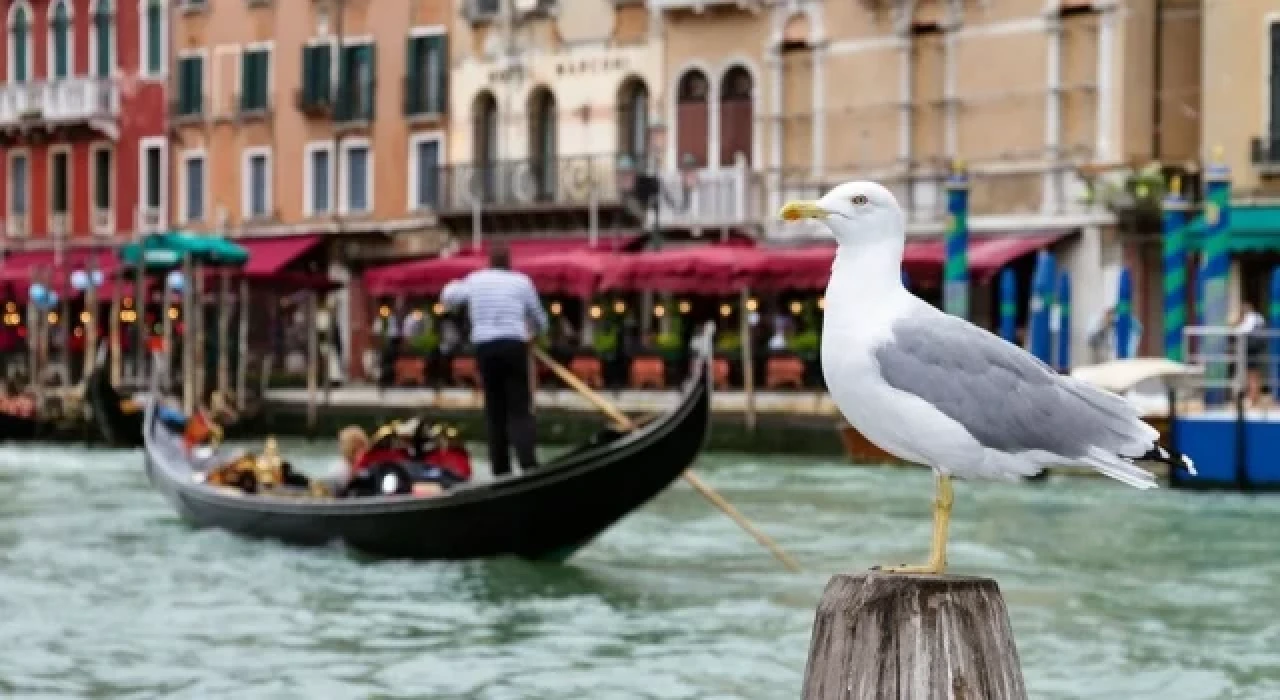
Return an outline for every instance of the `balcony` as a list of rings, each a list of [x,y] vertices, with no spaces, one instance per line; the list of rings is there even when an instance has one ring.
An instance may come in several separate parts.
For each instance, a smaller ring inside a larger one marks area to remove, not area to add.
[[[333,101],[331,96],[326,92],[322,94],[317,90],[307,90],[300,88],[295,91],[295,107],[301,113],[310,118],[327,118],[333,114]]]
[[[743,162],[737,166],[718,170],[700,169],[688,174],[672,172],[662,174],[663,195],[660,200],[659,221],[663,228],[688,229],[693,232],[700,232],[705,229],[753,228],[761,219],[762,209],[760,181]],[[654,225],[650,219],[646,224]]]
[[[563,228],[585,229],[589,224],[593,202],[601,225],[639,225],[639,221],[618,195],[616,156],[612,155],[566,157],[553,160],[521,160],[499,161],[487,166],[466,165],[442,166],[437,171],[439,216],[442,223],[456,231],[470,231],[474,214],[481,215],[486,230],[543,230]]]
[[[120,112],[120,96],[118,85],[112,80],[75,78],[48,82],[9,84],[0,87],[0,142],[9,145],[22,139],[24,135],[37,130],[48,132],[80,128],[113,138],[117,136],[117,122]]]
[[[198,100],[186,100],[180,99],[169,101],[169,120],[171,124],[176,126],[181,125],[199,123],[205,118],[206,109],[210,102],[206,96]]]
[[[1280,136],[1265,136],[1252,139],[1251,146],[1251,162],[1260,173],[1267,175],[1275,175],[1280,174]]]

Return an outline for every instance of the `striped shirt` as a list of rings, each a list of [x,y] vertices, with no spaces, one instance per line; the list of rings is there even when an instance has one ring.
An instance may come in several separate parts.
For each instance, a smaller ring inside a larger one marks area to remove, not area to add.
[[[466,305],[471,325],[471,342],[475,344],[504,339],[529,340],[531,324],[539,334],[548,329],[548,320],[531,280],[524,273],[496,268],[486,268],[472,273],[463,279],[447,284],[441,294],[441,302],[450,307]]]

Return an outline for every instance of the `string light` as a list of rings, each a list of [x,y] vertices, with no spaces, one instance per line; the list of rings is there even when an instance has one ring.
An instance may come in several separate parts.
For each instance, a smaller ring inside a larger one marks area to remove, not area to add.
[[[727,317],[731,315],[732,311],[731,305],[726,303],[721,305],[720,312],[722,316]]]
[[[683,300],[679,302],[679,311],[683,314],[688,314],[691,310],[691,304],[688,300]]]
[[[92,316],[90,312],[86,311],[82,311],[79,317],[81,323],[88,323],[92,320]]]
[[[757,311],[758,307],[758,300],[754,298],[749,298],[746,303],[746,309],[751,312]]]
[[[660,305],[653,307],[653,316],[660,318],[664,316],[666,312],[665,306]]]
[[[556,301],[551,303],[549,308],[552,315],[560,315],[562,311],[562,306],[560,302]]]
[[[626,309],[626,305],[624,301],[619,300],[614,303],[613,307],[615,314],[623,314]]]
[[[790,310],[793,315],[798,315],[802,313],[803,308],[803,304],[799,301],[793,301],[790,305]]]
[[[602,308],[598,305],[593,305],[590,309],[590,315],[592,319],[599,319],[603,314]]]
[[[825,309],[825,297],[819,297],[818,302],[817,300],[817,305],[820,310]]]
[[[48,323],[52,325],[56,325],[59,321],[59,316],[57,312],[49,312],[47,316]]]
[[[437,316],[443,315],[445,311],[445,306],[441,303],[438,302],[433,305],[432,310],[433,314]]]
[[[420,309],[415,309],[412,314],[412,318],[416,321],[422,320],[424,317],[424,312]]]
[[[383,305],[379,309],[379,314],[382,318],[386,318],[390,316],[391,310],[389,306]]]
[[[168,317],[172,320],[177,320],[179,317],[179,310],[175,307],[170,307],[167,313]]]

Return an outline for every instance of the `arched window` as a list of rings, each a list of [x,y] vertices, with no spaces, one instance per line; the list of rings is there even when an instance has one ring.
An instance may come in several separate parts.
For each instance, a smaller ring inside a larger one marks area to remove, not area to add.
[[[491,92],[481,92],[476,98],[473,107],[473,167],[478,175],[473,186],[480,189],[478,193],[488,200],[494,197],[496,189],[497,149],[498,127],[498,112],[496,100]]]
[[[91,56],[91,72],[94,77],[103,78],[108,78],[112,76],[114,65],[114,40],[113,36],[114,22],[111,0],[96,0],[92,14],[92,26],[90,34]]]
[[[165,44],[166,21],[163,0],[147,0],[144,13],[143,50],[142,66],[145,74],[151,76],[159,76],[163,74],[166,59]]]
[[[648,154],[649,110],[649,93],[643,80],[633,76],[624,81],[619,91],[618,100],[618,113],[619,154],[629,155],[636,164],[644,163]]]
[[[52,79],[62,79],[70,76],[72,68],[71,16],[67,0],[58,0],[50,6],[49,19],[49,72]]]
[[[676,147],[677,165],[683,163],[687,156],[691,156],[695,164],[704,168],[708,161],[709,115],[708,103],[709,97],[709,84],[706,74],[696,69],[690,69],[684,73],[678,84],[677,93],[677,130]]]
[[[530,132],[529,144],[531,169],[536,185],[536,197],[540,200],[553,200],[556,192],[557,137],[556,99],[549,89],[544,86],[535,89],[530,96],[528,109]]]
[[[753,79],[744,66],[736,65],[725,71],[722,79],[720,93],[720,166],[729,166],[735,164],[739,152],[750,161],[752,149],[754,92]]]
[[[20,2],[11,6],[8,20],[9,30],[8,77],[10,82],[19,83],[26,83],[31,78],[31,57],[32,47],[31,20],[32,16],[29,5],[25,2]]]

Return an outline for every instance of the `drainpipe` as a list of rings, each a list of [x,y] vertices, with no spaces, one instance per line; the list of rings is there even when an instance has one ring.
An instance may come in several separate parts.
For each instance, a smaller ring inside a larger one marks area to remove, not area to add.
[[[1153,49],[1153,90],[1152,113],[1153,126],[1151,138],[1151,150],[1153,159],[1160,159],[1162,148],[1162,115],[1163,79],[1162,60],[1163,52],[1164,0],[1155,0],[1154,12],[1155,18]]]

